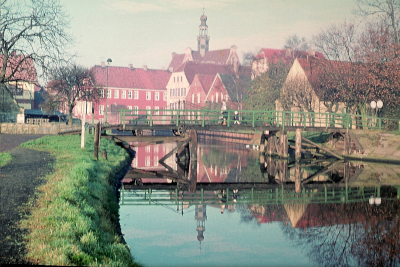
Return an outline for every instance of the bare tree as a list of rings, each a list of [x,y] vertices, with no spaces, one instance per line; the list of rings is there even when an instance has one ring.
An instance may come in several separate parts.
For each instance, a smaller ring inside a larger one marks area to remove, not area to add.
[[[288,78],[283,86],[279,101],[282,106],[285,110],[291,110],[291,108],[296,107],[301,111],[311,112],[313,111],[317,100],[316,95],[309,81],[304,77],[300,77],[296,76],[294,77]]]
[[[48,91],[51,96],[46,99],[45,106],[54,108],[62,105],[67,108],[69,116],[69,123],[72,124],[72,112],[78,101],[84,101],[97,102],[103,95],[103,89],[97,86],[93,71],[74,64],[54,68],[50,70],[51,81],[48,86]]]
[[[399,44],[398,31],[397,26],[399,22],[400,0],[357,0],[357,8],[354,12],[359,15],[365,17],[383,14],[386,19],[387,19],[389,24],[393,30],[393,34],[395,42]]]
[[[327,59],[332,60],[344,61],[355,62],[356,60],[355,54],[356,54],[358,46],[358,36],[355,25],[352,23],[344,22],[340,24],[332,24],[327,28],[312,38],[312,43],[317,49],[319,51],[323,53]]]
[[[47,70],[51,63],[58,62],[65,56],[65,47],[71,41],[71,37],[66,33],[65,29],[68,25],[67,17],[63,11],[61,6],[58,0],[0,0],[0,54],[1,58],[0,75],[0,83],[6,83],[14,80],[15,74],[21,71],[28,60],[33,60],[43,71]]]
[[[296,52],[303,51],[307,51],[308,49],[308,45],[306,40],[305,37],[299,38],[296,34],[291,36],[290,36],[286,39],[284,47],[284,49],[290,49],[290,52],[294,55],[296,55]]]

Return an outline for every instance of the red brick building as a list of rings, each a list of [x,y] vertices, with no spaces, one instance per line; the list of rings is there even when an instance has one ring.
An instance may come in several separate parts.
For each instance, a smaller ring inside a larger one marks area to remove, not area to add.
[[[146,65],[141,68],[125,67],[106,66],[103,62],[101,66],[97,65],[92,68],[96,83],[103,88],[103,98],[98,103],[94,103],[94,109],[95,121],[105,122],[106,102],[107,95],[107,121],[111,124],[118,124],[120,121],[119,114],[119,110],[124,109],[136,110],[145,109],[165,109],[167,101],[166,86],[171,75],[171,73],[165,70],[160,70],[148,69]],[[81,114],[86,113],[86,119],[91,120],[91,104],[84,101],[79,101],[74,110],[74,115],[81,118]],[[108,94],[107,91],[107,70],[108,72]]]

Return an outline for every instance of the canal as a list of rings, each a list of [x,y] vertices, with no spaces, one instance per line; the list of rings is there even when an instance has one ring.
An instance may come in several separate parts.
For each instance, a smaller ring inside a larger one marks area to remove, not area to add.
[[[299,164],[286,160],[260,158],[259,151],[241,145],[218,143],[199,143],[197,153],[196,178],[195,189],[179,190],[170,179],[150,177],[144,173],[139,186],[121,190],[120,205],[120,223],[124,237],[135,259],[146,266],[352,266],[369,265],[400,266],[400,239],[399,235],[400,221],[400,166],[355,162],[336,162],[331,159],[305,161]],[[176,147],[176,143],[135,145],[136,156],[132,163],[133,168],[154,172],[166,170],[159,162],[162,157]],[[185,174],[174,154],[165,161],[175,172]],[[301,183],[295,181],[300,175]]]

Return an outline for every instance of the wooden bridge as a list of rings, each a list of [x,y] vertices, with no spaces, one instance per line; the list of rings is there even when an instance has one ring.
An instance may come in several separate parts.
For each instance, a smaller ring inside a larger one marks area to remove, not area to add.
[[[171,130],[177,135],[181,135],[185,133],[187,129],[202,130],[208,129],[219,131],[234,131],[247,130],[251,129],[257,131],[294,131],[299,128],[305,131],[339,132],[348,129],[372,129],[400,131],[400,120],[357,115],[344,113],[326,113],[304,112],[250,110],[240,110],[236,115],[234,110],[227,110],[223,111],[219,110],[121,110],[119,119],[120,123],[116,125],[105,126],[103,129],[117,129],[120,131],[133,131],[133,134],[139,134],[143,129],[156,130]]]

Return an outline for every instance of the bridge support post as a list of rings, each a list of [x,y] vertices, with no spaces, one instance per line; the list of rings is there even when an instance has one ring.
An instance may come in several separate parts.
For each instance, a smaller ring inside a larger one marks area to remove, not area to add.
[[[197,134],[196,130],[191,129],[190,131],[189,129],[189,135],[190,139],[189,143],[190,163],[190,180],[189,191],[193,193],[196,191],[197,181]]]
[[[277,139],[275,135],[271,135],[271,137],[270,135],[267,141],[266,152],[269,155],[273,155],[276,150],[275,151],[276,143]]]
[[[260,143],[260,153],[265,153],[265,139],[266,141],[265,134],[263,133],[261,134]]]
[[[295,191],[296,193],[300,193],[301,191],[301,168],[299,162],[296,162],[295,165]]]
[[[302,133],[302,129],[299,128],[297,129],[296,130],[295,148],[295,160],[297,161],[301,160],[301,153],[302,141],[301,137]]]
[[[347,130],[344,137],[344,151],[345,149],[344,153],[345,155],[349,155],[351,150],[350,147],[351,145],[350,138],[349,134],[348,129]]]
[[[279,146],[279,151],[278,153],[279,157],[286,158],[288,157],[288,146],[287,133],[284,131],[282,131],[280,136],[279,141],[280,145]]]

